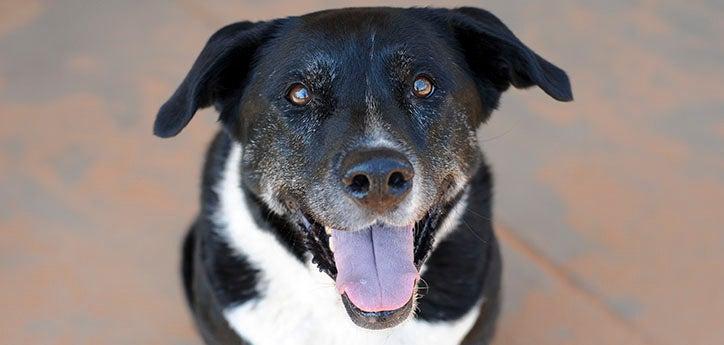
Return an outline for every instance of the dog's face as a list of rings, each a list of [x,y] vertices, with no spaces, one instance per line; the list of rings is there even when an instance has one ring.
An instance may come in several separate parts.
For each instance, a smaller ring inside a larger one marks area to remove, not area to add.
[[[177,135],[200,107],[216,105],[227,132],[243,145],[242,172],[244,185],[275,212],[298,224],[316,263],[334,279],[352,320],[364,328],[392,327],[407,318],[412,310],[419,269],[430,249],[434,232],[482,161],[475,132],[496,106],[501,93],[511,85],[522,87],[537,85],[557,100],[571,100],[571,92],[566,74],[525,47],[498,19],[483,10],[467,8],[457,10],[372,8],[324,11],[304,16],[259,23],[236,23],[222,29],[211,38],[179,89],[159,112],[155,132],[163,137]]]

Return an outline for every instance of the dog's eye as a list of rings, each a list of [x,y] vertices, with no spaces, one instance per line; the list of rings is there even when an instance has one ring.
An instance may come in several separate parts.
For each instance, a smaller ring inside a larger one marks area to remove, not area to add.
[[[434,86],[431,79],[424,75],[420,75],[416,77],[413,83],[413,87],[412,92],[416,97],[420,98],[424,98],[428,97],[432,94],[434,90]]]
[[[300,83],[294,83],[290,88],[287,95],[287,99],[292,103],[299,106],[306,105],[311,99],[311,94],[307,87]]]

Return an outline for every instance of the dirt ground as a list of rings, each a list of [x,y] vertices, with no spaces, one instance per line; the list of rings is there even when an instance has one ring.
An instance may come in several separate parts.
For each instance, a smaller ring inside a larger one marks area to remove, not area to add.
[[[720,1],[549,1],[435,1],[436,6],[476,5],[494,11],[532,48],[570,73],[576,101],[566,104],[555,102],[538,89],[508,91],[481,138],[496,176],[496,220],[505,255],[504,307],[495,344],[646,344],[651,345],[724,344],[724,113],[724,4]],[[150,135],[155,111],[178,84],[209,35],[223,24],[244,19],[263,19],[349,5],[425,5],[418,2],[380,1],[152,1],[69,1],[0,0],[0,309],[0,344],[199,344],[181,295],[178,272],[180,238],[197,210],[201,156],[216,127],[212,111],[203,111],[178,138],[163,141]]]

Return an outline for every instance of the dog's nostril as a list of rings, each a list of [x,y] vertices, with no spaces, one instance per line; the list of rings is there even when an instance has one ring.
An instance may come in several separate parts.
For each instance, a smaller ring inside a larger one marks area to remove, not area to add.
[[[376,212],[387,212],[397,206],[409,193],[413,184],[414,171],[411,164],[404,154],[390,149],[380,148],[354,151],[348,154],[343,160],[340,165],[342,187],[347,195],[365,207]]]
[[[369,192],[370,183],[369,179],[366,175],[362,174],[358,174],[353,176],[349,184],[349,187],[352,192],[361,194]]]
[[[390,175],[387,182],[388,186],[394,189],[400,189],[404,187],[407,182],[404,175],[400,172],[396,171],[391,174]]]

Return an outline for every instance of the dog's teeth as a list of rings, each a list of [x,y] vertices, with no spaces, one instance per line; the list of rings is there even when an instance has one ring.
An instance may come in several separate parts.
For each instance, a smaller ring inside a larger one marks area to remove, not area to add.
[[[331,227],[325,226],[324,228],[327,235],[331,235],[332,233],[332,229]]]
[[[328,240],[328,243],[330,251],[334,252],[334,245],[333,238],[335,238],[330,236]]]

